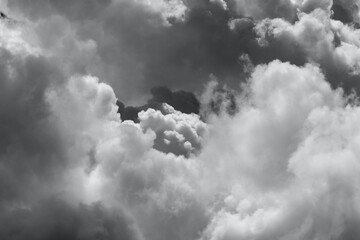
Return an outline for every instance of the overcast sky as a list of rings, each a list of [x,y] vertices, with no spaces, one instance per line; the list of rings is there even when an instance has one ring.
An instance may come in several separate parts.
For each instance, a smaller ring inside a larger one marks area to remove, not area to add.
[[[11,240],[319,240],[358,240],[360,236],[360,99],[360,0],[12,0],[1,0],[0,5],[0,153],[0,240]]]

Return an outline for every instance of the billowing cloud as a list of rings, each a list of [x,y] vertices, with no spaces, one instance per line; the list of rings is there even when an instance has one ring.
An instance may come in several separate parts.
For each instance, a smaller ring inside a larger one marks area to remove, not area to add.
[[[104,237],[108,239],[143,239],[131,217],[118,206],[116,212],[112,213],[113,206],[108,207],[92,204],[84,191],[81,195],[78,191],[83,191],[84,187],[86,159],[81,155],[83,151],[87,152],[85,139],[80,130],[76,133],[69,131],[75,129],[76,123],[83,123],[84,116],[74,115],[71,111],[78,107],[77,111],[85,107],[86,100],[94,100],[93,94],[95,90],[96,101],[89,103],[90,108],[86,111],[91,113],[92,118],[87,120],[93,124],[113,110],[117,118],[114,92],[105,84],[91,85],[92,78],[84,78],[84,83],[65,80],[62,69],[57,67],[55,60],[45,56],[41,50],[24,41],[21,34],[22,26],[13,25],[6,21],[0,23],[2,33],[0,38],[1,50],[1,65],[0,72],[1,78],[0,111],[1,137],[0,160],[1,184],[0,205],[1,219],[0,238],[5,239],[95,239],[99,237]],[[66,109],[65,102],[55,101],[54,92],[66,92],[68,88],[76,91],[76,87],[85,87],[84,91],[87,95],[82,97],[82,102],[77,101],[81,96],[74,97],[70,99],[73,109]],[[78,143],[76,150],[70,147],[74,141]],[[63,114],[60,119],[56,117],[59,112]],[[66,120],[71,120],[70,129],[69,124]],[[91,124],[83,126],[89,128]]]
[[[172,89],[181,89],[190,91],[199,90],[206,82],[210,74],[218,76],[220,81],[231,82],[233,87],[237,85],[237,79],[242,77],[241,62],[239,58],[249,44],[255,37],[251,29],[251,24],[247,27],[233,31],[229,28],[229,21],[238,17],[221,3],[214,1],[150,1],[122,1],[93,1],[89,4],[85,4],[86,1],[70,1],[66,4],[55,1],[37,1],[28,5],[26,1],[8,1],[8,6],[13,15],[30,22],[34,27],[34,41],[39,42],[42,47],[48,49],[58,57],[62,56],[62,62],[68,63],[68,68],[71,73],[75,73],[96,75],[113,86],[116,92],[126,104],[137,105],[143,104],[146,100],[146,95],[152,87],[165,85]]]
[[[256,68],[250,80],[249,98],[242,99],[246,102],[233,118],[220,118],[213,120],[216,127],[210,132],[201,155],[208,172],[209,182],[206,189],[209,195],[214,192],[223,193],[216,197],[212,195],[216,202],[211,220],[201,239],[347,239],[360,234],[353,228],[359,222],[357,199],[359,194],[356,187],[358,180],[357,174],[352,175],[351,172],[357,172],[359,165],[356,148],[353,148],[357,138],[351,119],[356,119],[358,107],[347,105],[340,90],[332,90],[317,67],[309,65],[300,68],[289,64],[276,61],[264,66],[260,66]],[[209,180],[216,178],[216,182]]]
[[[154,148],[164,152],[170,152],[176,154],[182,154],[186,156],[193,152],[198,151],[201,145],[201,136],[205,133],[206,125],[201,121],[199,116],[195,114],[183,114],[179,111],[175,111],[171,106],[165,105],[166,116],[159,111],[153,109],[149,109],[145,112],[143,111],[139,113],[140,126],[144,129],[152,129],[157,135],[155,142]]]
[[[358,60],[359,44],[357,36],[359,31],[338,21],[331,20],[328,13],[322,10],[318,9],[309,14],[299,13],[299,20],[295,24],[291,24],[281,19],[267,19],[259,23],[256,27],[259,37],[258,41],[263,45],[265,49],[269,49],[272,51],[280,47],[284,49],[283,51],[290,53],[289,56],[294,63],[300,64],[308,61],[318,63],[325,73],[328,80],[333,87],[342,86],[348,91],[352,88],[358,90]],[[277,56],[283,59],[280,52]]]
[[[359,118],[359,39],[357,1],[241,1],[122,0],[102,1],[58,1],[54,0],[29,2],[21,0],[0,3],[5,10],[0,20],[0,191],[0,239],[55,239],[194,240],[271,239],[290,240],[313,239],[357,239],[359,235],[360,206]]]

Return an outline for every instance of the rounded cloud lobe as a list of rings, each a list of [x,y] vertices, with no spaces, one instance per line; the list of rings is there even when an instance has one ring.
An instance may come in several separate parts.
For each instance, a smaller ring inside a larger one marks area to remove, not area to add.
[[[327,78],[334,88],[341,86],[347,91],[354,90],[358,91],[358,51],[359,44],[357,35],[359,31],[352,26],[347,25],[341,22],[330,19],[329,13],[320,9],[317,9],[308,14],[300,13],[298,21],[292,24],[281,19],[266,19],[260,22],[256,27],[259,43],[265,48],[271,49],[281,47],[287,51],[294,53],[298,52],[298,56],[289,55],[293,58],[303,57],[302,61],[307,61],[319,64]],[[277,55],[281,60],[281,54]],[[300,62],[295,59],[292,62]]]
[[[7,8],[22,20],[11,20],[5,15],[0,21],[0,221],[0,239],[76,239],[173,240],[291,239],[357,239],[360,233],[357,226],[360,222],[359,191],[360,177],[359,146],[360,142],[358,84],[359,67],[357,62],[360,44],[358,40],[356,1],[209,1],[125,1],[69,1],[65,4],[50,0],[29,5],[26,1],[8,2]],[[138,96],[144,90],[138,90],[143,83],[152,89],[152,98],[142,107],[126,107],[117,98],[140,105],[146,97],[137,103],[129,95]],[[166,87],[156,87],[161,81],[161,75],[170,79]],[[182,83],[198,94],[177,90]],[[343,18],[336,20],[341,6]],[[170,37],[166,42],[164,36],[169,33]],[[130,75],[136,80],[128,81]],[[235,82],[237,89],[231,87]]]

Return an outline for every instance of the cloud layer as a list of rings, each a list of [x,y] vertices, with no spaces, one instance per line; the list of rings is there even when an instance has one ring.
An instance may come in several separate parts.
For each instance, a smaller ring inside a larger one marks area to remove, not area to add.
[[[278,239],[282,240],[323,239],[349,240],[358,239],[360,218],[360,178],[359,77],[359,1],[264,1],[229,0],[225,1],[142,1],[115,0],[101,1],[19,1],[0,3],[5,13],[0,21],[0,240],[46,240],[51,239],[192,240]]]

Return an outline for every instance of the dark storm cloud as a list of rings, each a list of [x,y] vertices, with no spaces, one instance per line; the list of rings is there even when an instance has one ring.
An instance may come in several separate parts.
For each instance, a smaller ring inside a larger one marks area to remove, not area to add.
[[[254,64],[268,63],[275,59],[287,61],[300,66],[305,64],[309,60],[308,53],[293,39],[284,39],[280,41],[270,34],[266,36],[267,45],[258,44],[253,27],[264,18],[280,18],[293,23],[298,22],[297,8],[309,13],[316,8],[328,10],[331,6],[331,1],[299,1],[295,3],[289,0],[255,1],[240,0],[226,1],[172,1],[174,5],[172,10],[165,8],[170,2],[157,1],[152,4],[148,4],[143,1],[101,1],[93,0],[89,2],[81,0],[64,3],[57,0],[39,1],[29,4],[24,0],[8,2],[9,8],[17,10],[34,20],[50,18],[51,15],[60,15],[69,21],[76,34],[76,38],[82,41],[94,41],[96,47],[89,63],[81,63],[82,68],[72,70],[96,75],[110,83],[114,87],[116,94],[121,95],[124,102],[135,102],[139,104],[145,100],[139,96],[147,93],[154,86],[166,86],[173,89],[183,89],[189,91],[198,91],[213,73],[220,82],[224,82],[233,88],[238,88],[239,82],[245,80],[243,68],[243,64],[240,59],[243,54],[247,54]],[[339,0],[333,5],[334,18],[354,19],[354,12],[350,6],[357,6]],[[330,71],[327,76],[335,79],[344,72],[330,72],[335,68],[322,63],[322,66]],[[134,109],[129,109],[129,114],[136,115]],[[47,38],[52,33],[47,32],[42,38]],[[79,65],[78,61],[74,60],[73,66]]]
[[[291,41],[283,43],[269,38],[270,44],[266,47],[260,46],[253,28],[256,24],[255,19],[282,17],[288,20],[296,19],[296,9],[290,1],[228,1],[226,9],[219,1],[208,1],[202,0],[181,2],[186,8],[184,18],[171,17],[151,8],[142,1],[107,1],[103,2],[93,1],[85,8],[81,8],[83,1],[72,1],[68,4],[62,4],[62,9],[56,1],[48,1],[41,6],[49,5],[45,10],[37,11],[36,4],[26,4],[26,1],[8,2],[9,8],[18,9],[33,19],[45,18],[52,14],[59,14],[74,24],[72,25],[81,41],[93,40],[96,44],[95,56],[100,59],[96,62],[97,67],[86,68],[88,73],[94,74],[108,81],[122,98],[124,102],[141,102],[138,95],[146,93],[154,86],[166,86],[173,89],[182,89],[190,91],[199,91],[212,73],[221,82],[226,82],[231,88],[238,88],[239,82],[245,80],[241,56],[247,53],[254,64],[265,63],[278,59],[300,65],[306,62],[306,55]],[[135,109],[129,110],[129,114],[134,115]],[[44,37],[50,36],[48,32]]]
[[[45,98],[45,92],[50,87],[61,83],[61,74],[48,60],[42,57],[30,56],[23,57],[13,54],[6,49],[0,48],[0,79],[0,133],[1,137],[0,142],[0,172],[1,184],[0,203],[5,201],[21,199],[31,185],[29,180],[35,177],[43,180],[55,177],[59,171],[64,165],[62,143],[56,128],[54,128],[49,118],[49,110]]]
[[[133,101],[138,95],[133,93],[146,93],[154,86],[165,85],[172,88],[194,91],[200,89],[208,79],[210,74],[216,75],[220,81],[225,81],[235,87],[242,76],[241,63],[238,58],[249,48],[249,44],[255,37],[252,31],[253,22],[246,20],[246,24],[233,31],[229,27],[229,21],[239,17],[237,13],[223,8],[219,3],[203,1],[191,1],[184,3],[186,8],[184,20],[170,17],[164,20],[164,16],[155,10],[151,10],[149,6],[140,1],[115,1],[111,3],[107,1],[100,4],[95,1],[86,8],[82,8],[80,12],[76,12],[84,1],[72,1],[68,4],[61,4],[61,10],[56,1],[48,1],[42,4],[41,8],[47,8],[41,11],[37,6],[41,3],[28,4],[24,1],[9,1],[8,6],[13,9],[18,9],[32,19],[45,18],[52,14],[60,14],[73,23],[79,39],[84,40],[93,39],[97,45],[96,55],[100,57],[99,70],[89,70],[110,82],[118,93],[124,97]],[[72,17],[75,14],[77,18]]]
[[[217,5],[209,3],[195,6],[188,12],[185,21],[175,22],[170,27],[154,23],[151,17],[144,18],[145,13],[138,13],[141,9],[128,6],[124,3],[115,5],[113,11],[104,23],[104,31],[118,40],[105,44],[99,43],[99,54],[106,63],[117,66],[123,64],[128,65],[130,58],[134,61],[125,72],[132,71],[121,79],[129,86],[136,83],[136,87],[145,91],[155,85],[165,85],[171,88],[180,88],[188,90],[196,90],[206,81],[211,73],[226,81],[234,83],[238,81],[241,76],[238,59],[251,37],[251,30],[245,29],[239,32],[230,30],[228,24],[231,19],[230,13]],[[134,65],[139,67],[134,69]]]
[[[170,105],[180,112],[188,114],[193,113],[198,114],[199,112],[200,104],[196,97],[193,93],[184,91],[181,90],[172,92],[169,88],[165,87],[153,87],[151,90],[152,97],[149,101],[149,104],[162,102]]]
[[[333,19],[343,21],[341,22],[347,23],[351,23],[353,20],[352,14],[346,9],[340,5],[335,3],[332,7],[331,9],[333,12]]]
[[[334,13],[334,19],[336,19],[349,24],[354,25],[357,27],[359,26],[360,22],[359,16],[360,2],[356,0],[334,0],[333,3],[332,9]]]

